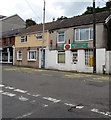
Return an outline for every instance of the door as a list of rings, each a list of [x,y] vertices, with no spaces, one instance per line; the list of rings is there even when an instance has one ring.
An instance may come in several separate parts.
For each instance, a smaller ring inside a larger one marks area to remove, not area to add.
[[[42,54],[41,59],[41,68],[45,68],[45,50],[44,48],[42,52],[41,50],[41,56]]]
[[[78,52],[79,51],[76,50],[72,51],[72,70],[77,71],[77,67],[78,59]]]

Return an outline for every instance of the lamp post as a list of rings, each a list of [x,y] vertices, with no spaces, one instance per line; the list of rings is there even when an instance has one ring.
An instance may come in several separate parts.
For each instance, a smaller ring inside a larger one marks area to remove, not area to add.
[[[96,16],[95,7],[95,0],[93,0],[93,63],[94,61],[93,68],[93,73],[96,73],[96,19],[95,14]]]
[[[44,1],[43,14],[43,31],[42,44],[42,50],[41,55],[42,53],[41,62],[41,68],[44,68],[44,38],[45,26],[45,0]]]

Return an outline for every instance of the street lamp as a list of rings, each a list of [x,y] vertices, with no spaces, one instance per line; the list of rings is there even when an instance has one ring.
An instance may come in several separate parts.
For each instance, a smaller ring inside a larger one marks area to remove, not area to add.
[[[44,1],[43,14],[43,32],[42,45],[42,49],[41,56],[42,54],[41,61],[41,68],[44,68],[44,38],[45,26],[45,0]]]
[[[95,14],[96,16],[95,7],[95,0],[93,0],[93,64],[94,62],[93,67],[93,73],[96,73],[96,19]]]

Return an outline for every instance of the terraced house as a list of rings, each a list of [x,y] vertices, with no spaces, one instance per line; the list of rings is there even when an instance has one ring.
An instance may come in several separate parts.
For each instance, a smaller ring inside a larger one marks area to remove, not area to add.
[[[51,43],[50,45],[50,49],[47,54],[48,57],[46,58],[53,58],[49,60],[46,66],[46,68],[51,69],[68,70],[80,72],[88,72],[92,73],[93,71],[93,15],[91,14],[87,14],[89,15],[84,15],[71,18],[62,20],[57,23],[50,31],[51,35],[50,36]],[[107,18],[109,21],[108,24],[111,22],[108,18],[111,14],[109,11],[103,11],[105,12],[97,13],[96,16],[96,67],[97,73],[101,73],[105,72],[107,73],[111,73],[110,67],[109,67],[111,63],[111,51],[109,50],[107,50],[107,45],[111,46],[111,41],[109,40],[108,42],[108,37],[111,31],[111,26],[109,27],[107,27],[106,22]],[[107,31],[109,30],[110,32]]]
[[[52,22],[50,23],[46,23],[45,25],[45,29],[44,38],[43,35],[43,31],[42,33],[43,27],[43,25],[41,24],[37,24],[33,26],[27,28],[19,34],[16,36],[14,52],[14,65],[21,66],[26,66],[38,68],[45,68],[46,62],[46,49],[48,49],[49,45],[49,41],[50,35],[49,30],[51,26],[54,23]],[[41,53],[42,47],[42,46],[44,47],[43,54],[43,59],[41,62],[41,57],[42,51]],[[44,44],[42,43],[43,41],[43,37],[44,39]]]

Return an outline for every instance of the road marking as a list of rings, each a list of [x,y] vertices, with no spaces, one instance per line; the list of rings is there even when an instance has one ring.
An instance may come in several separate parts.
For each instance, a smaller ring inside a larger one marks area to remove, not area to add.
[[[2,92],[3,95],[8,95],[6,96],[13,97],[17,95],[15,94],[14,94],[7,92]]]
[[[28,91],[26,91],[19,89],[15,89],[14,91],[22,93],[26,93]]]
[[[22,101],[28,101],[28,98],[22,96],[21,95],[18,99]]]
[[[66,105],[72,107],[76,106],[77,105],[67,103],[63,103]]]
[[[0,94],[1,93],[4,91],[0,90]]]
[[[104,112],[97,110],[99,109],[94,108],[92,109],[91,110],[91,111],[96,113],[103,114],[103,115],[111,117],[111,112]]]
[[[0,87],[4,87],[6,85],[0,84]]]
[[[31,96],[36,97],[41,96],[38,94],[34,94]]]
[[[23,118],[31,115],[35,112],[30,112],[28,113],[18,117],[16,117],[16,119]]]
[[[62,100],[58,100],[54,98],[48,97],[44,97],[42,98],[52,102],[57,103],[61,101]]]
[[[12,90],[16,88],[13,87],[8,86],[4,88],[8,89]]]

